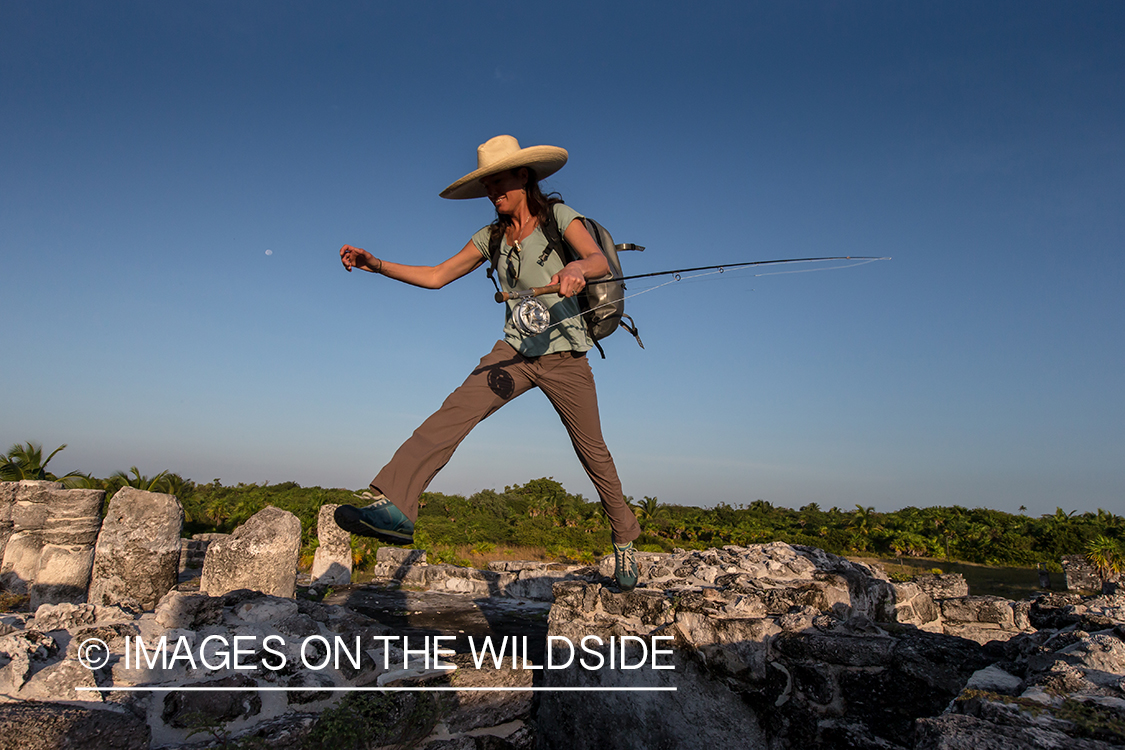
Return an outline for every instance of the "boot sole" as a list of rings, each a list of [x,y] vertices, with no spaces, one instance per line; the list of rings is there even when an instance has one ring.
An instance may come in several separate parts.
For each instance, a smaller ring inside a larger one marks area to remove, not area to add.
[[[413,544],[413,535],[386,529],[378,527],[366,521],[357,508],[347,505],[342,505],[334,511],[334,520],[338,526],[351,534],[378,539],[382,541],[397,545],[408,545]]]

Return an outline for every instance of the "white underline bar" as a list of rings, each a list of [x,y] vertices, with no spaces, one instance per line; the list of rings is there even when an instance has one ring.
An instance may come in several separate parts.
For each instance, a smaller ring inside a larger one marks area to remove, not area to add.
[[[446,686],[424,687],[276,687],[240,687],[186,686],[182,687],[158,686],[125,686],[121,687],[76,687],[75,692],[171,692],[175,691],[192,692],[392,692],[676,692],[677,687],[465,687],[450,687]]]

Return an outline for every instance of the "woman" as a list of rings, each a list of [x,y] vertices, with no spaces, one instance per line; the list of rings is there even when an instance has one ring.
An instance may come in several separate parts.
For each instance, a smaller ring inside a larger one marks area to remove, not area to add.
[[[516,139],[507,135],[495,137],[478,147],[478,168],[450,185],[440,195],[452,199],[488,197],[496,209],[497,221],[477,232],[457,254],[436,266],[408,266],[380,259],[360,248],[344,244],[339,254],[347,271],[358,268],[423,288],[438,289],[489,262],[489,239],[492,232],[501,232],[497,275],[504,292],[560,284],[560,294],[540,298],[551,311],[552,326],[539,335],[524,335],[512,322],[512,301],[507,307],[504,337],[439,409],[419,427],[359,497],[371,503],[363,507],[343,505],[335,512],[336,523],[347,531],[396,544],[411,544],[421,494],[475,425],[515,397],[536,386],[543,390],[564,422],[580,461],[595,485],[611,525],[615,554],[615,579],[622,590],[629,591],[637,584],[638,568],[632,543],[641,533],[634,515],[624,500],[617,472],[602,436],[594,382],[585,354],[592,346],[575,297],[589,280],[607,275],[608,262],[580,219],[580,215],[557,198],[547,198],[540,190],[537,180],[558,171],[568,159],[566,150],[550,146],[520,147]],[[552,211],[565,240],[580,258],[569,263],[550,251],[541,224]]]

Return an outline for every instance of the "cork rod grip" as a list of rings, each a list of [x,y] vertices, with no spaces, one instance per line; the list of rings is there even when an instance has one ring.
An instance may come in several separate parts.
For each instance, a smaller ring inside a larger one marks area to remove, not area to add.
[[[520,299],[541,296],[547,294],[557,294],[560,290],[560,284],[549,285],[549,286],[533,288],[527,291],[511,293],[505,292],[497,292],[495,295],[496,302],[501,303],[505,302],[511,299]]]

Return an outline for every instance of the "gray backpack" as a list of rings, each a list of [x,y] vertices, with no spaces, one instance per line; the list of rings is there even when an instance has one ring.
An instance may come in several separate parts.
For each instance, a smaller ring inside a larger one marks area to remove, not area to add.
[[[623,275],[618,255],[620,251],[643,251],[644,247],[629,243],[615,245],[609,232],[594,220],[583,217],[584,225],[603,252],[610,267],[610,273],[600,279],[590,281],[577,298],[589,333],[602,357],[606,356],[599,342],[611,334],[620,326],[632,334],[640,347],[644,347],[633,319],[624,312],[625,293],[626,287],[624,281],[618,281]],[[565,265],[580,258],[563,238],[553,211],[547,210],[547,221],[541,227],[547,240],[547,247],[544,258],[551,252],[557,252]],[[493,228],[489,241],[490,266],[486,272],[499,291],[494,275],[499,261],[501,234]]]

